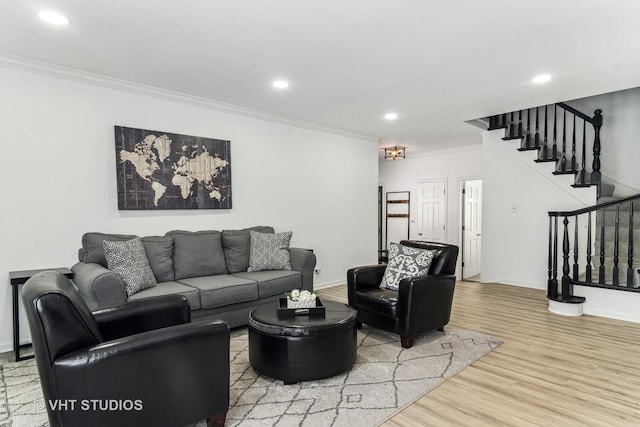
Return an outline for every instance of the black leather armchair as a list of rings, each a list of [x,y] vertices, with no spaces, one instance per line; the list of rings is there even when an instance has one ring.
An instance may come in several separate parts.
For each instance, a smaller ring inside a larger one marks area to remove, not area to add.
[[[404,240],[399,244],[435,251],[433,259],[427,276],[402,279],[398,291],[379,288],[387,265],[374,265],[351,268],[347,273],[349,305],[357,309],[359,326],[363,323],[385,330],[400,334],[402,347],[409,348],[413,345],[415,336],[434,329],[441,330],[449,322],[456,278],[455,273],[458,251],[458,246],[431,242]]]
[[[41,383],[51,426],[97,426],[114,427],[153,425],[181,427],[207,418],[210,425],[223,425],[229,405],[229,328],[225,322],[218,320],[190,323],[190,308],[185,296],[173,295],[130,302],[126,304],[91,312],[73,284],[63,275],[54,271],[48,271],[36,275],[23,286],[22,295],[29,323]]]

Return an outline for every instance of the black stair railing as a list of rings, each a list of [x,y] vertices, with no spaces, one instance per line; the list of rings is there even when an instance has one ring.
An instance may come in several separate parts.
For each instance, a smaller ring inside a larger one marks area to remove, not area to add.
[[[581,187],[593,185],[597,186],[597,197],[600,197],[601,178],[600,163],[601,146],[600,132],[603,122],[602,109],[595,110],[593,118],[564,103],[560,102],[549,106],[538,107],[512,112],[489,117],[489,130],[505,128],[505,140],[521,139],[520,151],[538,150],[537,162],[556,162],[556,169],[554,174],[573,174],[575,178],[574,186]],[[544,124],[541,130],[539,124],[541,108],[544,108],[543,115]],[[590,173],[588,172],[587,157],[590,151],[592,158]],[[567,131],[571,131],[570,142],[568,138]],[[530,123],[536,123],[533,128]],[[548,133],[551,126],[552,133]],[[591,146],[586,145],[591,141]]]
[[[572,211],[549,212],[548,280],[547,285],[547,297],[555,301],[574,303],[584,301],[584,298],[573,295],[573,285],[579,285],[636,292],[640,292],[640,285],[637,274],[640,270],[640,259],[634,262],[634,252],[635,240],[640,238],[640,222],[634,214],[634,210],[640,210],[640,193],[626,198]],[[597,269],[598,275],[597,281],[593,281],[593,247],[598,247],[599,256]],[[599,229],[597,243],[592,241],[595,227]],[[626,267],[620,264],[620,259],[625,257],[623,247],[626,246]],[[558,264],[562,262],[562,276],[558,282]],[[562,239],[562,254],[558,253],[560,234]],[[620,232],[623,228],[627,228],[626,234]],[[569,265],[572,254],[573,264]],[[573,226],[573,233],[569,232]]]

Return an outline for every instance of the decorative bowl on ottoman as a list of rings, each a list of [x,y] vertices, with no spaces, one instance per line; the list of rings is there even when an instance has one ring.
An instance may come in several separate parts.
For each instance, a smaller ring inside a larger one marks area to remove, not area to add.
[[[285,294],[287,298],[287,308],[292,309],[305,308],[309,308],[316,307],[316,295],[312,293],[307,290],[301,290],[295,289],[290,292],[286,293]]]

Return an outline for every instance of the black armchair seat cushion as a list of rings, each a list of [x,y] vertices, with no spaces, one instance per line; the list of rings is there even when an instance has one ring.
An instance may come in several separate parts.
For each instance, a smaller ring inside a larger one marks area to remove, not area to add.
[[[372,288],[359,291],[356,291],[356,304],[358,308],[369,311],[392,318],[397,318],[398,296],[398,292],[391,290],[379,288]]]

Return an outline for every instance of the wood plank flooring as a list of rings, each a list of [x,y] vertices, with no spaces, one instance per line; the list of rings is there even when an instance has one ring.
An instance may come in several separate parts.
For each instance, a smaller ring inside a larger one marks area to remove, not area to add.
[[[589,316],[565,317],[548,312],[545,291],[498,284],[463,282],[456,283],[451,325],[495,335],[504,342],[501,346],[448,380],[384,423],[384,427],[407,426],[615,426],[640,426],[640,324]],[[318,290],[319,297],[347,302],[346,284]]]

